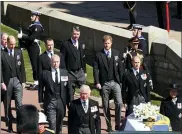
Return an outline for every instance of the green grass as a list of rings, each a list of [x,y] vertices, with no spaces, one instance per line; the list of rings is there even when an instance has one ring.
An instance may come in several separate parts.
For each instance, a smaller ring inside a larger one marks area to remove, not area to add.
[[[87,70],[87,84],[91,87],[92,91],[91,94],[92,96],[96,96],[99,97],[100,95],[98,90],[94,88],[93,72],[93,70],[91,66],[88,65],[86,66]],[[27,81],[29,82],[33,82],[32,70],[30,61],[28,55],[27,51],[25,49],[23,52],[24,60],[26,75]],[[1,32],[5,32],[16,37],[17,40],[17,36],[18,32],[15,30],[2,24],[1,25]],[[157,105],[159,106],[161,101],[160,102],[161,97],[154,93],[152,93],[150,94],[155,97],[151,97],[156,99],[152,99],[152,104]],[[42,51],[43,52],[45,51],[45,47],[43,42],[41,40],[41,46],[40,44]],[[77,94],[79,92],[77,88],[76,90]],[[18,41],[17,44],[18,46]],[[57,51],[56,48],[55,50]]]

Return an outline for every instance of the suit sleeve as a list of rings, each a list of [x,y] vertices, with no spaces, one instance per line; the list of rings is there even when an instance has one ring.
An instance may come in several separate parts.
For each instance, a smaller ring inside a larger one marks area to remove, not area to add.
[[[122,93],[123,103],[126,104],[127,102],[127,85],[126,74],[124,74],[122,78]]]
[[[67,103],[66,101],[67,106],[73,99],[74,101],[74,99],[73,96],[74,98],[73,94],[75,93],[72,92],[71,83],[68,77],[67,91],[66,95],[66,99]],[[68,72],[67,75],[69,78]]]
[[[38,80],[40,76],[41,78],[42,70],[42,63],[41,56],[39,56],[38,59],[38,65],[37,63],[38,67]]]
[[[68,134],[72,134],[76,132],[72,132],[73,129],[72,128],[74,124],[75,121],[74,120],[75,115],[74,114],[76,113],[75,106],[73,102],[71,102],[69,107],[68,116]]]
[[[61,41],[60,54],[61,63],[60,61],[61,65],[59,66],[64,69],[68,68],[65,66],[67,65],[66,62],[67,53],[66,46],[66,42]]]
[[[122,56],[121,52],[120,54],[119,52],[119,71],[120,83],[122,83],[122,78],[124,70],[123,69]]]
[[[21,73],[22,79],[22,83],[25,83],[26,81],[26,76],[24,64],[23,54],[22,53],[20,49],[21,59]]]
[[[34,26],[36,27],[32,27],[31,32],[30,30],[31,34],[30,36],[26,35],[23,35],[22,39],[30,42],[34,42],[35,39],[39,38],[41,34],[43,31],[42,27],[38,25]]]
[[[151,76],[146,72],[147,78],[147,85],[146,92],[147,98],[147,102],[150,102],[151,100],[150,89],[149,80],[151,80]]]
[[[44,101],[43,95],[44,93],[43,88],[44,90],[44,82],[43,78],[44,76],[44,72],[43,74],[42,72],[41,77],[39,77],[39,90],[38,91],[39,103],[43,103]]]
[[[130,55],[128,54],[127,53],[126,60],[126,69],[131,69],[132,67],[131,60],[132,60]]]
[[[82,49],[83,53],[83,67],[84,73],[87,73],[86,66],[86,60],[85,49]]]
[[[1,48],[1,84],[2,83],[4,83],[3,74],[2,68],[3,64],[2,63],[3,63],[2,59],[3,61],[3,56],[4,56]]]
[[[100,114],[98,102],[97,103],[97,107],[98,111],[96,112],[97,116],[95,120],[96,134],[101,134],[101,123]]]
[[[99,78],[99,69],[98,60],[98,56],[97,53],[94,60],[93,71],[94,78],[95,84],[96,84],[100,83]]]
[[[162,100],[160,107],[160,113],[165,116],[166,115],[164,102]]]

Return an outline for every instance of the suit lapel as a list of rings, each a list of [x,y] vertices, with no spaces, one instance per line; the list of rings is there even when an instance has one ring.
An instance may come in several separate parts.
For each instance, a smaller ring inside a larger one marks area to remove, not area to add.
[[[135,75],[134,74],[132,69],[130,69],[130,76],[132,80],[135,84],[138,89],[138,84],[136,83],[138,83]]]
[[[70,38],[68,45],[72,53],[76,60],[77,54],[75,50],[76,49],[73,44]]]
[[[81,100],[80,99],[78,100],[77,111],[78,115],[81,117],[84,112],[85,114],[85,112],[82,106]]]
[[[50,66],[51,68],[50,58],[47,53],[46,50],[44,53],[45,57],[45,61],[48,61],[48,63]]]
[[[10,68],[12,69],[11,62],[10,64],[10,59],[7,48],[3,51],[5,51],[4,55],[7,61]]]
[[[50,85],[50,87],[53,93],[54,93],[54,86],[53,82],[54,82],[52,78],[52,71],[48,71],[48,75],[45,76],[47,76],[48,82],[50,82],[51,87]]]
[[[108,67],[107,60],[104,50],[104,48],[101,53],[101,57],[104,64],[108,72]]]

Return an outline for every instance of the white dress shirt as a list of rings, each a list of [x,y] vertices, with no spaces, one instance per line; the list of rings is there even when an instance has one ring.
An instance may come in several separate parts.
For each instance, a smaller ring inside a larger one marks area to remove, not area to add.
[[[177,98],[177,97],[176,97],[172,99],[172,101],[176,106]]]
[[[7,48],[9,56],[10,56],[11,50],[8,48]],[[14,58],[14,49],[12,49],[12,55]]]
[[[106,57],[109,50],[109,56],[108,57],[111,57],[111,49],[107,50],[105,48],[104,51],[106,55]]]
[[[51,51],[46,51],[48,55],[49,58],[53,57],[51,56],[51,52],[53,56],[54,54],[54,52],[53,51],[49,52]]]
[[[56,70],[52,68],[51,67],[52,73],[52,78],[55,83],[55,76]],[[57,69],[58,75],[58,83],[60,83],[60,72],[59,68]]]
[[[76,41],[71,38],[71,40],[74,46],[78,49],[78,40]]]
[[[136,71],[133,67],[132,69],[135,76],[137,75],[137,71],[139,74],[139,69],[137,70]]]
[[[84,103],[83,105],[84,101],[81,99],[80,98],[82,105],[83,108],[86,114],[88,110],[89,103],[88,99],[84,102],[86,102],[86,107],[84,109]]]

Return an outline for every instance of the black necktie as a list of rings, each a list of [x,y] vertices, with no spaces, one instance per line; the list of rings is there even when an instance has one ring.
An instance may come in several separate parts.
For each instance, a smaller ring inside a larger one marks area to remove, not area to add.
[[[85,112],[87,110],[86,103],[86,101],[83,101],[83,105]]]
[[[137,81],[139,78],[139,73],[140,72],[136,71],[136,75]]]
[[[55,72],[56,70],[55,75],[55,83],[58,84],[58,73],[56,68]]]
[[[10,50],[10,56],[13,57],[12,50]]]

